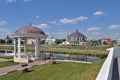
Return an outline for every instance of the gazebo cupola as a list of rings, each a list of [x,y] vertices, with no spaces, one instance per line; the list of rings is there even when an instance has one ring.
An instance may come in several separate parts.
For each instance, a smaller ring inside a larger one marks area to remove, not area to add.
[[[14,39],[14,54],[15,52],[14,61],[17,62],[25,62],[30,61],[28,59],[28,55],[27,58],[24,58],[21,56],[26,55],[27,55],[27,49],[26,51],[27,47],[27,40],[30,39],[34,39],[35,52],[34,59],[38,59],[40,54],[40,41],[44,39],[46,39],[47,35],[40,29],[38,27],[32,26],[31,22],[30,25],[22,27],[17,30],[16,31],[13,35]],[[21,47],[21,41],[23,41],[24,45],[24,51],[22,54]],[[18,46],[18,50],[17,48]]]

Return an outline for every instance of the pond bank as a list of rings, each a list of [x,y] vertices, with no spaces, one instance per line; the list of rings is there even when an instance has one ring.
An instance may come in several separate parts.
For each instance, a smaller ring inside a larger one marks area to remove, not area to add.
[[[59,48],[46,48],[46,51],[42,46],[40,49],[41,52],[57,53],[70,54],[76,54],[83,55],[94,56],[102,58],[106,58],[109,52],[104,50],[89,50],[85,49],[87,50],[77,49],[73,49]],[[4,49],[13,50],[13,47],[11,46],[0,46],[1,49]],[[32,47],[27,47],[27,51],[29,51],[34,52],[34,48]],[[22,48],[22,50],[23,50],[23,49]]]

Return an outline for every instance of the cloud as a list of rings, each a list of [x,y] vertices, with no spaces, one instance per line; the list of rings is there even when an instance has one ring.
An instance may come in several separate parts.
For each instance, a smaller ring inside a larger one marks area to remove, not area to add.
[[[4,0],[6,4],[7,3],[16,3],[16,0]]]
[[[94,32],[94,33],[91,34],[93,35],[100,35],[102,33],[98,32]]]
[[[106,14],[102,11],[97,11],[92,14],[96,16],[102,15]]]
[[[0,33],[5,33],[9,32],[9,29],[5,28],[1,28],[0,26]]]
[[[83,16],[79,16],[79,17],[75,19],[78,21],[82,21],[88,19],[88,18]]]
[[[66,31],[62,30],[59,30],[55,32],[49,32],[45,33],[49,36],[47,37],[53,37],[53,36],[58,39],[65,39],[66,38],[68,33]]]
[[[52,22],[48,21],[48,23],[59,26],[60,25],[61,25],[59,22],[55,21],[50,21]]]
[[[33,0],[24,0],[24,2],[31,2]]]
[[[3,1],[6,1],[4,2],[8,4],[11,3],[15,3],[20,0],[5,0]],[[31,2],[33,0],[21,0],[22,1],[27,2]]]
[[[76,22],[76,20],[74,19],[69,19],[63,18],[65,19],[62,19],[58,22],[61,22],[63,24],[75,24]]]
[[[90,28],[89,28],[85,31],[97,31],[101,29],[98,27],[92,27]]]
[[[0,25],[8,24],[7,23],[7,22],[2,20],[0,21]]]
[[[4,38],[8,35],[10,35],[11,37],[12,31],[11,33],[10,29],[0,27],[0,38]]]
[[[40,16],[36,16],[36,18],[40,18]]]
[[[39,28],[51,28],[47,25],[49,24],[40,24],[38,25],[34,25],[37,26]]]
[[[112,26],[108,27],[109,30],[118,29],[120,29],[120,24],[116,24],[114,25],[110,25]]]
[[[58,22],[54,21],[49,22],[52,24],[56,24]]]
[[[59,20],[60,23],[65,24],[75,24],[79,21],[83,21],[89,18],[82,16],[78,16],[80,17],[69,19],[66,18]]]

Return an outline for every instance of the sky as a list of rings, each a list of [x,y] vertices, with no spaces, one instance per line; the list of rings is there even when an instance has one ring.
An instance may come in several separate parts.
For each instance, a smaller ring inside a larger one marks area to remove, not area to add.
[[[49,37],[53,37],[61,39],[74,32],[78,29],[78,31],[84,34],[89,39],[99,39],[103,38],[120,39],[120,0],[0,0],[0,38],[6,38],[7,34],[8,35],[11,37],[17,29],[21,28],[21,27],[29,25],[31,22],[34,26],[38,27],[46,33]]]

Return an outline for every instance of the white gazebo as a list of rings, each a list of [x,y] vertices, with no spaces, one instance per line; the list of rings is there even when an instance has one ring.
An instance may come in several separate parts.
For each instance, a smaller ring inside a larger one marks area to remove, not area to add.
[[[39,59],[40,51],[40,42],[41,40],[45,40],[47,36],[42,30],[37,27],[33,26],[30,24],[29,26],[25,26],[20,28],[13,34],[14,40],[14,52],[15,56],[14,57],[14,62],[23,62],[28,63],[30,59],[31,61],[31,59],[34,60]],[[33,44],[35,47],[35,53],[33,57],[28,56],[27,48],[28,44],[27,43],[28,39],[33,39],[34,40]],[[21,49],[22,45],[24,47],[23,50],[24,51],[23,53]]]

